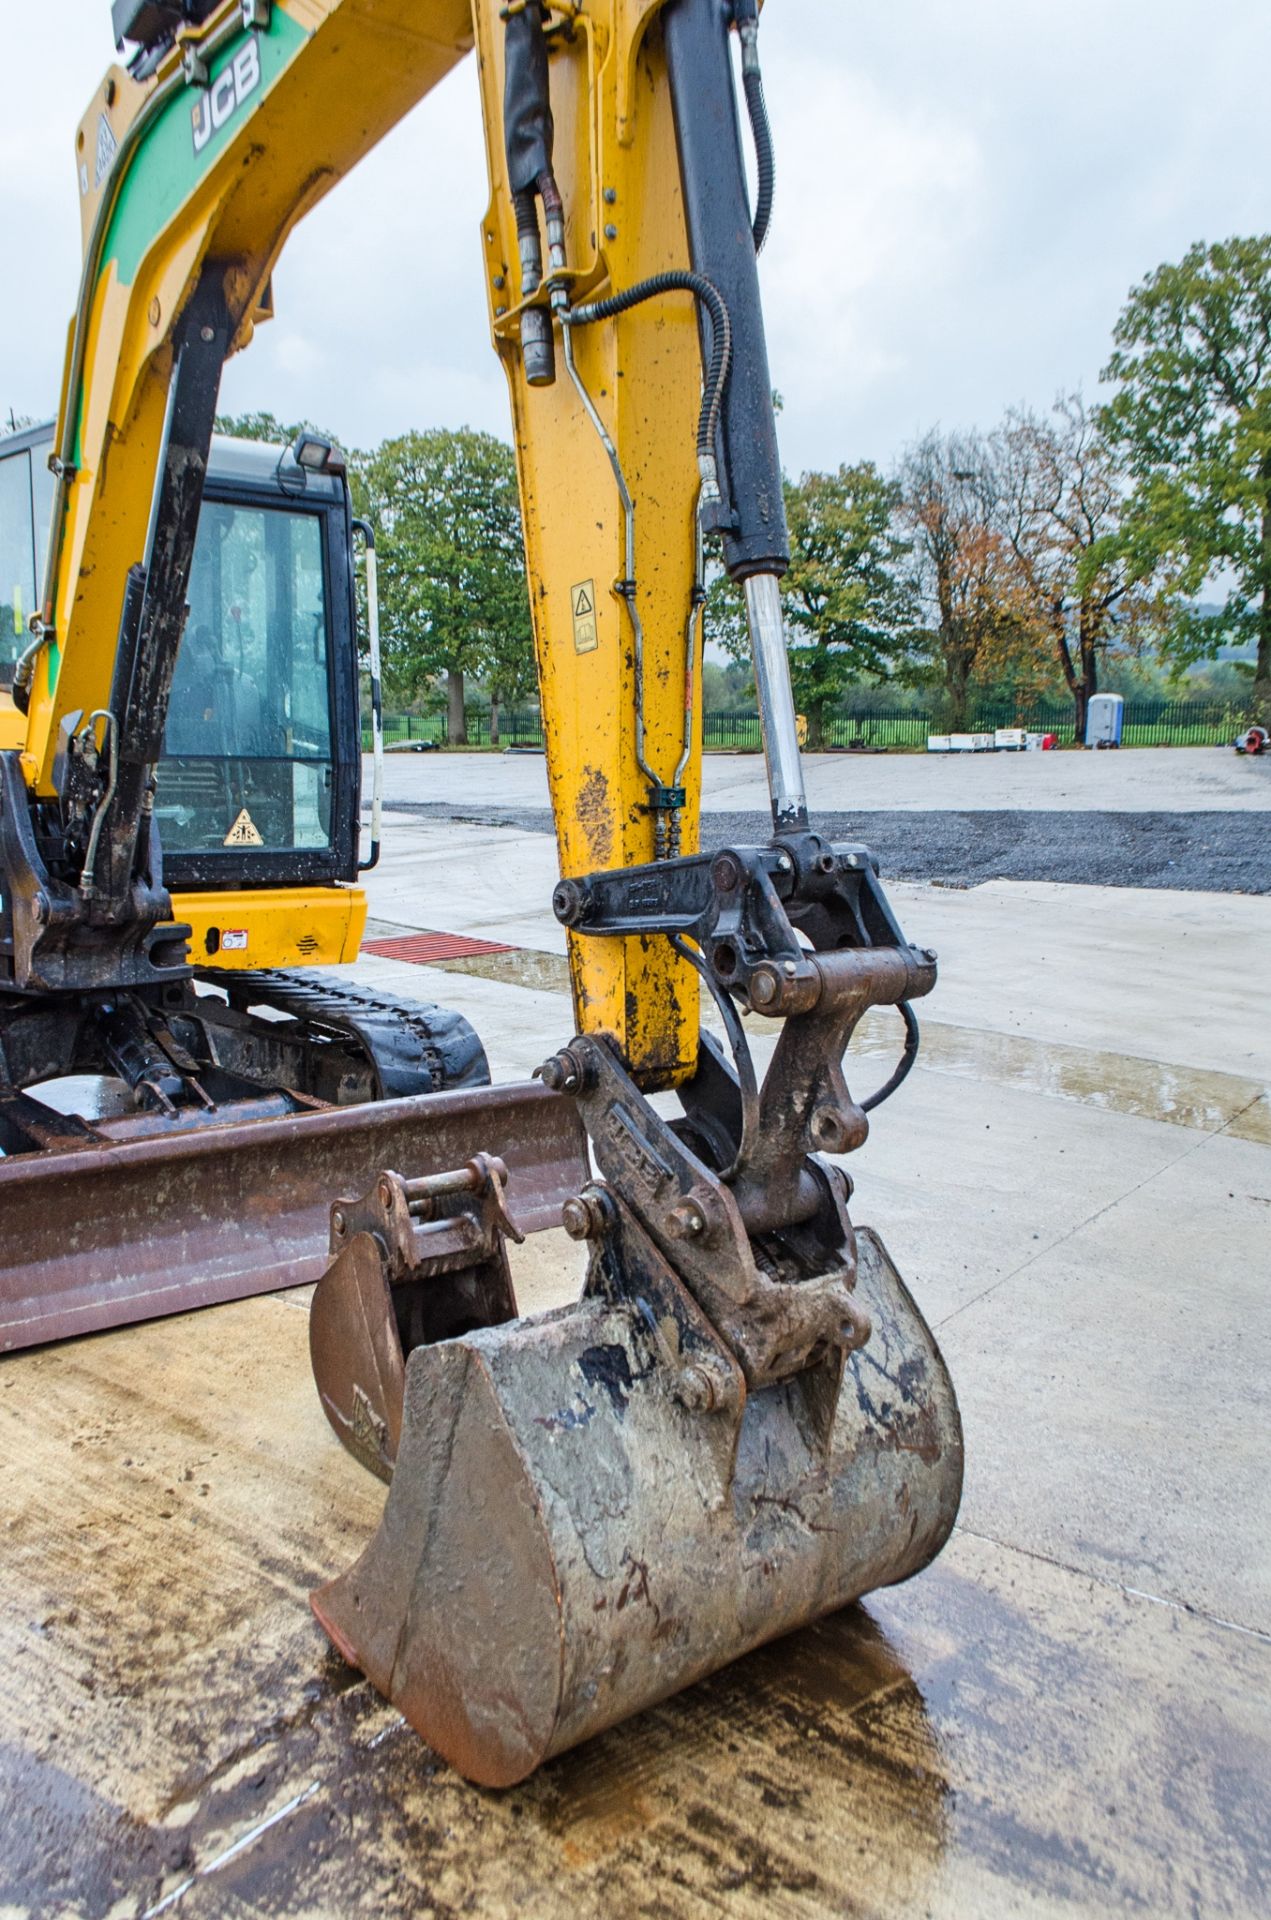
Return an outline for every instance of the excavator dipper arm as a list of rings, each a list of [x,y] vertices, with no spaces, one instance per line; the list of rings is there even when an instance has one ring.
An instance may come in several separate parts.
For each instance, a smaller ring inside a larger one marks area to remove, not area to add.
[[[961,1433],[952,1389],[935,1343],[876,1235],[851,1227],[848,1175],[825,1159],[860,1146],[869,1125],[841,1065],[854,1026],[871,1005],[899,1005],[914,1047],[913,1001],[935,985],[935,956],[904,941],[866,848],[831,846],[809,825],[781,615],[787,540],[756,264],[773,197],[753,0],[600,0],[557,6],[474,7],[493,195],[483,230],[495,336],[511,385],[561,879],[552,903],[569,936],[578,1034],[539,1068],[546,1086],[577,1101],[595,1172],[564,1208],[564,1225],[591,1250],[583,1301],[554,1315],[519,1321],[505,1290],[487,1286],[500,1235],[489,1188],[457,1169],[449,1203],[386,1175],[376,1193],[333,1210],[332,1264],[315,1294],[310,1343],[325,1408],[346,1446],[392,1482],[382,1525],[357,1565],[313,1597],[332,1639],[443,1754],[473,1779],[499,1785],[760,1642],[927,1564],[951,1530],[961,1487]],[[700,631],[704,554],[711,549],[744,590],[774,817],[770,843],[698,855]],[[762,165],[754,217],[748,205],[729,46],[735,28]],[[751,1060],[740,1009],[784,1023],[762,1085]],[[719,1008],[733,1057],[700,1030],[697,999],[703,983]],[[683,1111],[669,1120],[646,1096],[670,1086]]]

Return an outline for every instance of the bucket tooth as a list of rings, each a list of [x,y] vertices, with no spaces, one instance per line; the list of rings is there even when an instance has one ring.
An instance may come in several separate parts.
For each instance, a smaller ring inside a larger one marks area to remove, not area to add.
[[[462,1775],[486,1786],[510,1786],[551,1757],[710,1673],[753,1647],[922,1569],[941,1548],[956,1518],[962,1475],[962,1434],[952,1386],[932,1336],[876,1235],[859,1232],[857,1288],[873,1325],[869,1341],[848,1358],[829,1430],[808,1419],[803,1376],[794,1376],[705,1411],[689,1406],[664,1344],[636,1302],[591,1298],[541,1318],[484,1329],[409,1355],[399,1457],[381,1526],[355,1567],[313,1595],[314,1612],[338,1647]],[[720,1482],[720,1437],[734,1462]]]

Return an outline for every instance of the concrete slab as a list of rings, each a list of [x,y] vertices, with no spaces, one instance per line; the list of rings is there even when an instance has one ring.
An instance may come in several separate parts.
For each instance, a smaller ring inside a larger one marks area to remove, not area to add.
[[[1271,1903],[1271,1557],[1265,1513],[1271,1454],[1263,1271],[1271,1193],[1271,1035],[1260,997],[1271,902],[1007,885],[956,892],[896,887],[901,923],[943,955],[924,1059],[854,1160],[857,1217],[878,1227],[946,1345],[963,1406],[970,1472],[962,1522],[942,1560],[919,1579],[765,1650],[498,1796],[465,1788],[329,1650],[305,1605],[309,1587],[349,1563],[375,1526],[384,1491],[339,1450],[308,1375],[305,1295],[279,1295],[4,1360],[0,1372],[0,1915],[77,1916],[399,1914],[898,1915],[1261,1914]],[[555,861],[544,837],[409,823],[372,882],[372,911],[389,925],[434,926],[528,943],[534,953],[437,969],[366,958],[360,977],[460,1007],[484,1034],[497,1078],[523,1077],[572,1026],[550,896]],[[522,1305],[537,1311],[577,1290],[578,1248],[552,1233],[513,1256]],[[897,1040],[894,1016],[877,1014],[863,1033],[852,1084],[880,1081]],[[751,1023],[760,1061],[773,1045],[767,1023]]]
[[[1267,1227],[1271,1198],[1271,1156],[1266,1147],[1217,1135],[1193,1137],[1162,1169],[1076,1223],[1067,1234],[938,1320],[937,1332],[963,1401],[969,1463],[961,1524],[1060,1562],[1271,1636],[1271,1543],[1265,1488],[1271,1483],[1271,1321],[1266,1313]]]
[[[1213,1072],[1271,1079],[1271,1013],[1250,990],[1271,951],[1271,898],[994,881],[967,891],[899,881],[887,889],[908,937],[939,951],[941,979],[926,1011],[937,1022]],[[551,839],[510,829],[444,827],[409,816],[394,816],[380,869],[367,877],[371,912],[377,923],[471,933],[563,955],[567,938],[549,908],[558,869]],[[408,991],[417,968],[396,973],[394,991]]]
[[[396,926],[471,933],[489,939],[565,952],[566,936],[551,914],[551,897],[558,875],[555,842],[548,836],[500,828],[454,827],[425,824],[410,815],[386,815],[381,861],[366,881],[371,916]]]

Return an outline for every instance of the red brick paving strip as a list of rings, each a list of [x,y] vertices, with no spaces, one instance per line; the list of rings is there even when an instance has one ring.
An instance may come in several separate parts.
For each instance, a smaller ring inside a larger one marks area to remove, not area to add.
[[[426,931],[403,936],[396,936],[364,942],[360,952],[423,965],[472,956],[508,952],[517,950],[509,945],[445,932]]]

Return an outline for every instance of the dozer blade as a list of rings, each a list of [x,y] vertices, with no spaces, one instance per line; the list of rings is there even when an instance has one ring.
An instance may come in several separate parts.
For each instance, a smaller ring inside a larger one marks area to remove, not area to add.
[[[405,1164],[426,1173],[468,1161],[492,1138],[502,1143],[513,1178],[512,1222],[523,1233],[559,1223],[561,1201],[586,1178],[586,1145],[573,1103],[532,1083],[451,1092],[155,1136],[133,1141],[0,1159],[0,1352],[317,1280],[326,1263],[332,1193],[369,1185],[384,1165]]]
[[[826,1364],[747,1392],[741,1369],[712,1346],[690,1303],[648,1288],[627,1301],[588,1297],[574,1307],[416,1347],[407,1358],[399,1451],[381,1527],[355,1567],[313,1595],[314,1612],[334,1642],[458,1772],[488,1787],[515,1784],[546,1759],[701,1678],[755,1646],[923,1568],[943,1546],[957,1513],[962,1473],[962,1434],[952,1386],[933,1338],[877,1236],[858,1230],[855,1299],[871,1330],[841,1372]]]

